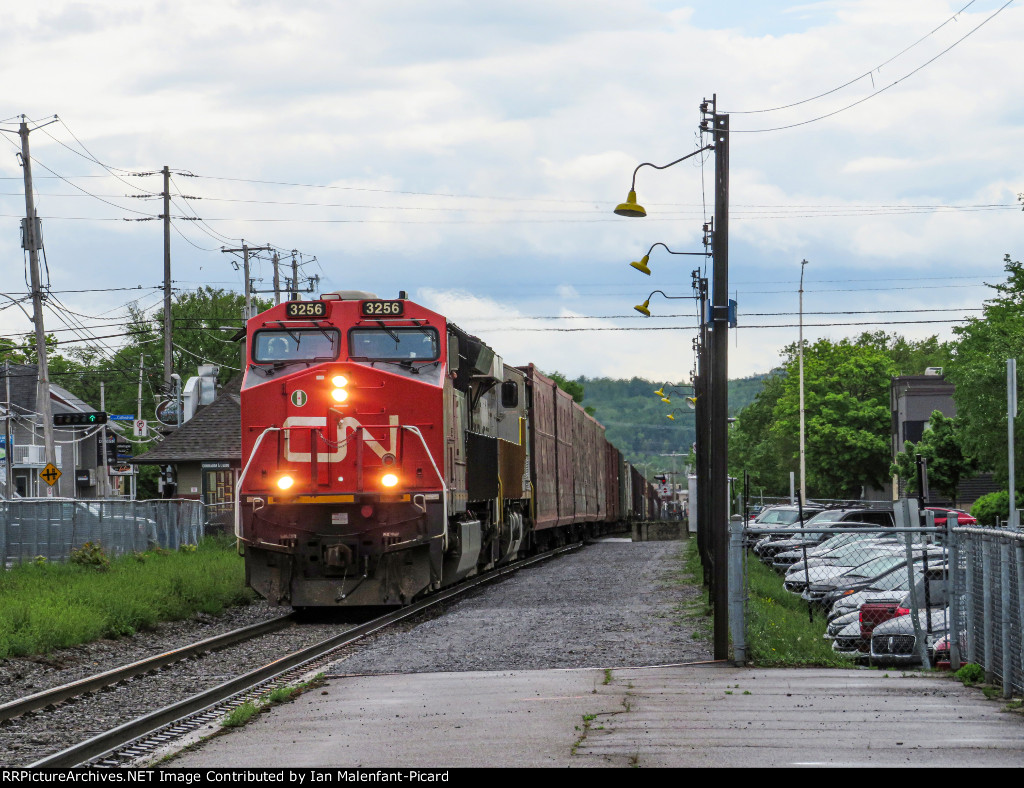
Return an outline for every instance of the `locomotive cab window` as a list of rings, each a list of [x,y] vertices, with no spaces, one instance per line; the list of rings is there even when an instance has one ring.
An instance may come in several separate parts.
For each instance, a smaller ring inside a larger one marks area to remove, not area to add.
[[[286,363],[336,359],[339,355],[340,335],[336,329],[317,329],[285,330],[260,330],[254,336],[252,358],[255,363]]]
[[[372,361],[395,361],[428,362],[437,361],[440,356],[439,338],[436,329],[424,327],[353,328],[349,333],[349,356],[353,359]]]
[[[501,389],[501,401],[502,407],[507,409],[517,407],[519,402],[519,389],[515,380],[508,380],[503,383]]]

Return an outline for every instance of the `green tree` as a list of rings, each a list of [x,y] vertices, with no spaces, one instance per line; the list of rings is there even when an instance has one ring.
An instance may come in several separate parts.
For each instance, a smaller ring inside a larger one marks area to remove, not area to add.
[[[996,479],[1006,483],[1008,476],[1006,380],[1006,361],[1011,358],[1024,359],[1024,267],[1006,255],[1003,262],[1007,277],[1005,283],[989,285],[995,292],[994,297],[983,302],[983,317],[969,319],[966,324],[953,329],[958,338],[956,353],[946,369],[946,378],[956,385],[954,396],[964,452],[977,460],[979,470],[993,472]],[[1020,457],[1021,439],[1018,430],[1015,451],[1016,456]]]
[[[957,419],[944,416],[941,412],[936,410],[931,415],[929,423],[921,439],[916,445],[908,441],[904,445],[904,450],[896,455],[895,462],[890,465],[890,475],[898,475],[909,493],[917,493],[917,478],[916,457],[918,453],[927,460],[928,486],[957,504],[957,489],[961,480],[975,471],[976,463],[963,453]]]

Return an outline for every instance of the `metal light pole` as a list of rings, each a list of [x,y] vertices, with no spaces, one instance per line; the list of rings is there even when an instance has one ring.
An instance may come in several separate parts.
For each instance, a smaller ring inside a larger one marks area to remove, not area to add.
[[[800,488],[799,495],[801,508],[806,504],[806,461],[805,438],[805,410],[804,387],[804,346],[802,326],[803,306],[803,289],[804,269],[808,262],[805,258],[801,263],[801,271],[799,295],[799,400],[799,453],[800,475]]]
[[[1020,526],[1020,513],[1016,506],[1015,495],[1015,462],[1014,423],[1017,412],[1017,388],[1016,359],[1007,359],[1007,403],[1008,425],[1008,480],[1009,502],[1009,527],[1019,530]]]

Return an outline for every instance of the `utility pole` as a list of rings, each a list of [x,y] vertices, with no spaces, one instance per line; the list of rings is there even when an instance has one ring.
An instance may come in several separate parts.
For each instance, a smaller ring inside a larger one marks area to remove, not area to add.
[[[108,463],[107,432],[106,422],[104,422],[100,431],[102,480],[100,486],[100,490],[103,497],[110,497],[111,492],[110,487],[110,479]],[[100,383],[100,407],[101,411],[105,411],[105,385],[102,380]]]
[[[35,212],[29,143],[29,128],[23,114],[19,129],[25,192],[26,211],[23,245],[29,252],[32,295],[38,362],[36,408],[42,419],[45,458],[47,463],[56,466],[56,460],[47,355],[42,308],[43,298],[38,253],[42,246],[39,220]],[[53,488],[47,484],[47,496],[53,496]]]
[[[728,337],[729,315],[728,278],[729,187],[729,115],[717,113],[717,97],[713,95],[710,110],[715,156],[715,200],[713,250],[711,377],[710,381],[711,401],[710,435],[711,459],[711,496],[710,505],[714,562],[713,596],[714,608],[714,659],[727,659],[729,642],[728,607],[729,488],[727,463],[728,457]],[[706,101],[701,110],[707,113]]]
[[[171,296],[170,215],[169,182],[170,175],[168,166],[164,166],[162,170],[163,176],[163,213],[162,217],[164,225],[164,383],[169,386],[171,382],[172,368],[172,335]]]
[[[279,260],[279,255],[275,250],[273,257],[273,282],[275,305],[279,305],[281,302],[280,277]]]
[[[5,455],[6,477],[5,492],[7,497],[11,498],[10,492],[13,481],[12,453],[13,449],[11,427],[11,416],[12,418],[10,387],[10,369],[9,360],[5,359],[4,366],[5,374],[6,396],[5,441]]]
[[[242,238],[242,246],[239,248],[223,248],[221,251],[225,253],[241,253],[243,257],[243,268],[245,299],[245,308],[244,321],[248,321],[253,315],[251,296],[252,291],[249,258],[250,252],[263,251],[272,251],[273,247],[269,246],[255,247],[248,246]],[[234,263],[237,271],[237,262],[235,264]]]
[[[298,266],[296,258],[297,250],[292,250],[292,292],[289,300],[295,301],[299,300],[298,270]]]

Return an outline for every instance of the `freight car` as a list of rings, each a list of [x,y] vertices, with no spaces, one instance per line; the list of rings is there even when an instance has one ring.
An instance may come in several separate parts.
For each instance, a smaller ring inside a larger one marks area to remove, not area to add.
[[[653,515],[654,489],[605,439],[604,428],[534,366],[510,367],[483,342],[401,293],[397,299],[382,299],[361,291],[323,293],[318,300],[285,302],[247,321],[247,360],[241,393],[242,457],[235,516],[248,584],[272,603],[295,606],[398,605],[534,551],[608,531]]]

